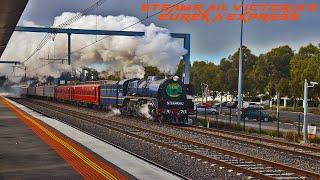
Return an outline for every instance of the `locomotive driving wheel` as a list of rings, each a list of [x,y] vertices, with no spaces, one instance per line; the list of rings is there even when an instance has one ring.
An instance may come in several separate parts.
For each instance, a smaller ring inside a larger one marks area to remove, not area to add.
[[[149,114],[151,115],[153,121],[156,122],[161,123],[162,125],[163,121],[162,118],[157,115],[157,111],[156,107],[152,104],[149,104],[148,106],[149,110]]]

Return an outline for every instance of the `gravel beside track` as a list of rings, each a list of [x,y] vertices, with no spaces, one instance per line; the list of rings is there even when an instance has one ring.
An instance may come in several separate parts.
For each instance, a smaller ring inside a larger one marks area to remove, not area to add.
[[[132,152],[148,159],[174,171],[187,177],[191,179],[213,179],[211,178],[220,179],[248,179],[248,177],[240,173],[235,172],[229,169],[221,167],[215,164],[205,163],[204,162],[186,155],[178,153],[148,142],[135,138],[131,137],[105,127],[100,126],[89,122],[84,122],[78,118],[74,118],[66,117],[60,114],[51,112],[50,116],[63,121],[74,126],[87,131],[91,132],[95,135]],[[59,107],[68,107],[71,111],[76,109],[83,113],[88,109],[84,108],[75,108],[68,105],[63,105],[59,104]],[[33,106],[31,104],[17,100],[19,103],[24,104],[28,107]],[[113,118],[120,119],[121,117],[111,115],[107,118]]]

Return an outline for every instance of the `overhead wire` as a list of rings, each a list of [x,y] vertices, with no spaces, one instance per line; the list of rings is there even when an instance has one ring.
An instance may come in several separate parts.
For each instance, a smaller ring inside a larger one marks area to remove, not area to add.
[[[164,11],[168,10],[188,0],[182,0],[166,8],[159,11],[136,22],[117,31],[123,31],[132,27],[140,23],[161,13]],[[89,44],[83,47],[73,51],[70,53],[72,54],[76,52],[80,51],[90,46],[107,38],[111,36],[110,35],[106,35],[105,37],[100,39],[95,42]]]
[[[162,9],[157,12],[138,21],[130,25],[120,29],[119,31],[123,31],[128,29],[151,18],[159,14],[176,6],[188,0],[182,0],[166,8]],[[104,40],[111,36],[110,35],[106,35],[106,36],[100,39],[85,46],[75,50],[70,53],[73,54],[89,47],[103,40]],[[47,64],[41,67],[39,67],[36,69],[42,68],[50,64],[51,63],[47,63]],[[64,58],[68,56],[67,54],[66,56],[62,57]]]
[[[69,25],[70,25],[78,20],[84,15],[90,12],[94,9],[100,6],[108,0],[99,0],[88,8],[87,8],[80,12],[76,13],[76,15],[62,23],[55,27],[53,28],[60,29]],[[43,39],[40,42],[36,48],[23,62],[24,63],[25,63],[31,59],[37,52],[41,50],[43,46],[45,46],[50,39],[55,36],[54,32],[52,33],[47,33]]]
[[[76,13],[76,15],[62,23],[55,27],[53,28],[60,29],[66,26],[70,25],[80,19],[83,15],[87,14],[93,10],[97,8],[106,2],[108,0],[99,0],[89,7],[85,9],[80,12]],[[25,63],[28,61],[47,44],[47,42],[56,37],[56,34],[52,33],[47,33],[37,46],[35,50],[21,63],[24,64],[26,67]],[[46,66],[45,64],[44,66]],[[35,69],[34,67],[33,69]]]

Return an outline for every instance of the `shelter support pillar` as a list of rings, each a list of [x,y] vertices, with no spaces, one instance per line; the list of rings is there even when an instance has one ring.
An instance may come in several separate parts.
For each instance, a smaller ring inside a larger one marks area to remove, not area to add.
[[[184,73],[185,74],[184,81],[185,84],[189,84],[190,82],[190,70],[191,66],[190,59],[190,42],[191,38],[190,34],[186,34],[184,38],[184,48],[188,51],[184,56],[184,60],[185,64]]]
[[[66,34],[68,35],[68,65],[71,65],[71,33]]]

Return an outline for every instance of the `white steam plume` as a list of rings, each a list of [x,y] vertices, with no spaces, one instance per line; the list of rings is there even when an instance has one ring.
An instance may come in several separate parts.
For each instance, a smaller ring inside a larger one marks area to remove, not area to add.
[[[151,113],[150,115],[149,112],[149,105],[153,105],[150,103],[146,103],[148,104],[143,104],[139,110],[139,111],[141,114],[142,115],[146,118],[148,119],[152,119]]]
[[[67,58],[67,35],[57,35],[54,41],[48,42],[46,46],[27,62],[27,66],[29,67],[28,76],[50,76],[58,77],[62,72],[85,66],[95,65],[99,64],[104,69],[97,69],[100,71],[104,70],[111,74],[119,72],[128,78],[137,77],[143,77],[144,73],[143,66],[148,65],[158,67],[162,71],[173,73],[181,56],[185,54],[186,50],[182,46],[182,44],[170,37],[170,32],[164,28],[158,27],[153,24],[147,26],[141,23],[136,25],[125,30],[128,31],[141,31],[145,32],[145,36],[141,37],[129,37],[111,36],[87,48],[72,54],[72,67],[60,64],[53,64],[43,67],[41,67],[49,62],[44,60],[38,60],[41,58],[47,58],[49,53],[50,58]],[[119,30],[129,26],[134,23],[139,22],[138,18],[124,15],[103,17],[103,16],[88,15],[83,17],[79,20],[71,25],[70,28],[91,29],[111,30]],[[25,60],[37,46],[44,35],[39,33],[29,33],[15,32],[10,41],[2,58],[3,59]],[[72,35],[72,51],[79,49],[105,37],[106,36],[84,35]],[[75,15],[75,13],[65,12],[55,18],[53,26],[57,26]],[[22,23],[25,26],[38,26],[34,22],[26,21]],[[0,71],[4,72],[4,67],[0,65]]]
[[[119,109],[115,108],[112,108],[111,106],[111,111],[112,115],[120,115],[121,113]]]

